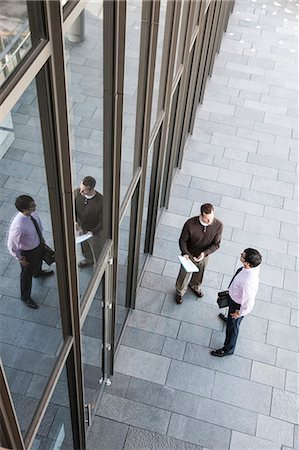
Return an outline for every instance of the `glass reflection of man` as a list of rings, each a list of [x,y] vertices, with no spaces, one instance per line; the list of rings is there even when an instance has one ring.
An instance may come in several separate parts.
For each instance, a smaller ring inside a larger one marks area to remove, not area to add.
[[[96,180],[90,176],[86,176],[82,181],[79,188],[74,191],[75,201],[76,228],[81,234],[92,233],[92,238],[89,239],[89,242],[85,241],[81,243],[81,246],[84,259],[77,264],[82,268],[93,265],[93,255],[90,246],[92,246],[96,258],[99,256],[102,244],[103,224],[103,219],[102,215],[103,209],[103,196],[95,190]]]

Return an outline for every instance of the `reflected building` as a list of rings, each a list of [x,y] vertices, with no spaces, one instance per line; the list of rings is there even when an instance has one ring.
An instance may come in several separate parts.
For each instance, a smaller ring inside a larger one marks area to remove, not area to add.
[[[6,449],[83,449],[88,447],[88,430],[104,386],[112,381],[114,360],[129,311],[135,307],[137,289],[148,255],[152,254],[156,230],[163,212],[168,206],[172,180],[182,161],[186,139],[192,131],[197,107],[203,101],[206,82],[212,72],[214,60],[234,2],[225,0],[73,1],[24,1],[2,1],[0,25],[0,152],[1,194],[0,212],[1,228],[0,352],[1,414],[0,445]],[[40,307],[33,311],[20,302],[18,261],[10,256],[6,247],[7,231],[15,212],[14,199],[21,194],[33,195],[43,224],[45,240],[56,252],[55,277],[34,280],[32,296]],[[80,267],[81,247],[76,239],[74,191],[86,176],[93,177],[102,200],[101,248],[94,252],[96,261],[86,267]]]

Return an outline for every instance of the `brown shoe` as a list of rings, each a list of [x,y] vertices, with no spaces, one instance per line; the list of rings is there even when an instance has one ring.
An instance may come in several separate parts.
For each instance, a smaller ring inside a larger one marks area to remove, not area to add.
[[[183,302],[183,297],[179,294],[177,293],[175,297],[176,303],[178,304],[182,304]]]
[[[197,290],[192,287],[191,287],[190,283],[188,286],[198,298],[202,298],[204,295],[204,294],[201,289]]]

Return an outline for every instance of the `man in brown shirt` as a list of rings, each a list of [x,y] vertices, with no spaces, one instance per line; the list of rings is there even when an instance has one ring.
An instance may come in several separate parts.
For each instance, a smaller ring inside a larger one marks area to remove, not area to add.
[[[213,205],[206,203],[201,206],[200,211],[200,215],[189,219],[184,225],[179,241],[179,245],[183,256],[193,262],[198,268],[200,272],[189,273],[181,266],[179,274],[176,283],[176,302],[180,305],[183,301],[183,297],[189,285],[190,289],[194,292],[196,296],[200,298],[204,295],[201,289],[201,286],[206,265],[207,265],[209,255],[219,249],[222,235],[223,227],[222,222],[214,217],[214,209]]]

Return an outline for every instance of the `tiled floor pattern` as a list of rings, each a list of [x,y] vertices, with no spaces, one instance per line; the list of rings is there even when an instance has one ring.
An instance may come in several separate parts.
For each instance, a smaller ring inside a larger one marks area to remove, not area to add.
[[[139,290],[137,308],[130,316],[117,359],[112,387],[107,388],[96,415],[88,443],[90,449],[224,449],[237,450],[268,449],[299,449],[298,416],[298,271],[297,184],[298,68],[297,63],[298,7],[293,1],[252,1],[238,0],[236,4],[215,65],[212,77],[208,82],[203,106],[198,109],[193,135],[188,141],[182,169],[177,175],[172,190],[170,205],[159,228],[153,257],[149,261]],[[198,213],[200,204],[209,201],[215,205],[216,214],[224,223],[224,234],[221,249],[211,257],[204,281],[204,299],[198,300],[188,291],[181,306],[174,303],[174,284],[179,268],[178,257],[178,239],[182,225],[189,217]],[[226,287],[239,263],[239,253],[248,246],[257,247],[263,255],[260,286],[254,311],[244,319],[235,355],[221,359],[210,357],[210,350],[222,345],[224,338],[224,326],[217,316],[219,311],[215,303],[217,291]]]

